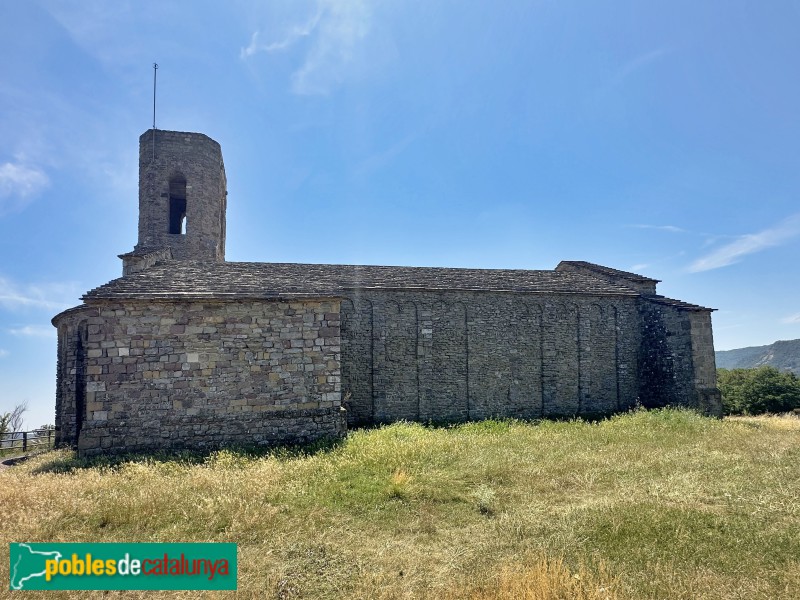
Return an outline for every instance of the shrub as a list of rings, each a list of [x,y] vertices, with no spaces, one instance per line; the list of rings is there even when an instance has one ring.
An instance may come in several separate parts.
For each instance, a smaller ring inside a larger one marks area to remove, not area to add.
[[[754,369],[718,369],[718,385],[722,395],[724,414],[754,414],[790,412],[800,407],[800,380],[794,373],[781,371],[773,367],[764,366]]]

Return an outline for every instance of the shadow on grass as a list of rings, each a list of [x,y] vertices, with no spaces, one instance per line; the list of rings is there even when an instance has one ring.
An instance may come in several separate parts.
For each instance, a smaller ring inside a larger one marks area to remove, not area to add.
[[[133,463],[153,464],[155,463],[188,466],[199,465],[216,462],[220,456],[225,455],[227,464],[244,466],[250,461],[265,458],[273,458],[279,460],[293,460],[331,452],[342,446],[347,441],[343,438],[326,438],[311,443],[274,446],[238,445],[227,445],[211,449],[198,450],[180,449],[125,453],[87,457],[78,457],[74,451],[66,456],[58,456],[46,461],[32,470],[32,474],[59,473],[69,473],[77,470],[98,468],[102,469],[115,470],[126,464]]]

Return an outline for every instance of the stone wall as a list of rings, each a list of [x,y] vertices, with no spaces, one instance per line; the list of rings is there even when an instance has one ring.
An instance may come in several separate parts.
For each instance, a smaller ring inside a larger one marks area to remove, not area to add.
[[[160,262],[172,259],[172,252],[170,248],[165,248],[146,252],[132,252],[119,255],[123,262],[123,277],[128,276],[151,267]]]
[[[643,298],[639,303],[642,322],[642,344],[639,357],[640,400],[644,407],[659,407],[669,405],[680,405],[695,408],[705,413],[717,416],[721,415],[721,397],[716,385],[716,369],[712,335],[710,311],[684,307],[677,303],[657,298]]]
[[[450,292],[369,290],[339,300],[267,301],[220,300],[211,302],[151,301],[100,302],[68,311],[53,319],[59,331],[57,443],[77,446],[82,454],[167,448],[212,448],[234,443],[257,444],[304,442],[345,433],[345,415],[351,425],[391,422],[400,420],[450,422],[497,417],[529,418],[610,414],[640,404],[646,406],[685,405],[718,415],[719,395],[716,386],[710,313],[660,298],[472,291]]]
[[[85,348],[87,341],[86,317],[95,316],[96,312],[79,307],[66,311],[54,319],[58,332],[56,388],[55,441],[56,446],[75,446],[77,442],[77,432],[81,429],[85,414],[86,355]]]
[[[227,185],[220,144],[200,133],[149,130],[139,138],[139,240],[133,251],[123,255],[123,277],[86,294],[87,304],[57,315],[58,357],[56,420],[57,444],[76,446],[82,454],[173,448],[210,448],[224,445],[302,442],[343,434],[347,424],[370,424],[402,420],[451,422],[494,417],[528,418],[609,414],[641,403],[647,406],[686,405],[718,415],[721,405],[716,383],[710,311],[656,295],[656,279],[581,261],[561,261],[554,272],[319,265],[225,263]],[[304,295],[305,300],[264,300],[265,286],[273,297]],[[217,299],[202,302],[183,300],[188,294]]]
[[[397,421],[401,419],[424,421],[462,421],[495,416],[529,418],[583,414],[607,414],[635,405],[639,392],[637,365],[641,346],[637,299],[620,297],[542,296],[507,293],[457,292],[411,292],[366,290],[342,301],[342,380],[350,424]]]
[[[642,333],[641,344],[639,357],[640,401],[643,406],[649,408],[661,407],[676,403],[676,399],[684,399],[680,404],[691,404],[694,398],[693,389],[693,363],[689,320],[686,311],[649,301],[644,300],[639,303]]]
[[[710,311],[696,311],[689,314],[692,350],[694,385],[696,397],[695,406],[703,412],[717,416],[722,416],[722,408],[721,393],[717,387],[716,366],[711,318]]]
[[[342,435],[346,429],[341,409],[339,300],[304,300],[300,301],[158,302],[106,303],[72,309],[54,318],[59,334],[57,406],[57,440],[60,445],[77,445],[80,454],[178,448],[211,448],[231,444],[267,444],[308,441]]]
[[[171,248],[173,258],[180,260],[204,260],[223,261],[225,256],[227,185],[220,145],[204,134],[156,130],[150,129],[140,137],[139,156],[139,216],[138,241],[135,252],[146,252],[156,249]],[[186,181],[181,193],[185,198],[186,225],[184,234],[169,232],[171,187],[169,182],[177,178]],[[155,152],[152,144],[155,135]]]

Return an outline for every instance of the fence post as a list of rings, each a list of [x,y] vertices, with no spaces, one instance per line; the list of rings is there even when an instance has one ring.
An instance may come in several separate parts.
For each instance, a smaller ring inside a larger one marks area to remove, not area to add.
[[[27,440],[28,432],[22,432],[23,438],[22,451],[25,452],[27,451]]]

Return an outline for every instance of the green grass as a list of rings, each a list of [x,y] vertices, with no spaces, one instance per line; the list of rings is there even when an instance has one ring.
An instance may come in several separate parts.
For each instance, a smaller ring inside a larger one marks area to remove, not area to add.
[[[0,506],[2,510],[0,573],[8,581],[8,541],[203,541],[238,542],[240,556],[239,589],[272,598],[559,598],[800,598],[800,420],[796,417],[709,419],[687,411],[634,412],[595,423],[490,421],[443,428],[404,424],[353,432],[344,442],[311,450],[279,450],[266,453],[227,450],[204,456],[194,455],[78,460],[67,451],[50,452],[0,473]]]

